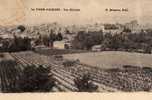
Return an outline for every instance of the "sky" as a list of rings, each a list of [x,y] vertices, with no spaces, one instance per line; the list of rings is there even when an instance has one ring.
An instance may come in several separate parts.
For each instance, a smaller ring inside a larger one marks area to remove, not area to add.
[[[123,23],[128,22],[132,20],[138,20],[140,24],[141,23],[145,24],[149,23],[152,24],[152,0],[10,0],[0,0],[0,14],[1,12],[0,21],[0,25],[15,24],[38,24],[45,23],[56,22],[67,25],[72,24],[83,24],[102,23],[114,23],[118,22],[119,23]],[[35,9],[36,8],[61,8],[59,9],[67,8],[80,9],[80,11],[32,11],[31,8]],[[116,9],[120,9],[125,8],[129,10],[127,12],[123,11],[114,11],[116,12],[105,11],[105,9],[111,9],[109,8]]]

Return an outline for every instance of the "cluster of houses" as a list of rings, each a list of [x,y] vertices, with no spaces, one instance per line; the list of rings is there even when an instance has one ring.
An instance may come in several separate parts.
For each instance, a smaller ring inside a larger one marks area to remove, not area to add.
[[[50,32],[47,30],[51,30],[53,28],[56,33],[61,32],[63,36],[63,40],[62,41],[58,41],[54,42],[54,46],[55,48],[64,49],[65,47],[65,45],[71,46],[70,41],[72,41],[76,35],[79,31],[92,32],[98,32],[102,30],[103,34],[109,33],[113,34],[117,34],[121,33],[124,29],[125,28],[126,28],[130,29],[132,33],[135,33],[141,31],[142,27],[140,26],[136,20],[130,22],[129,23],[123,24],[115,23],[117,24],[108,24],[98,23],[91,25],[90,24],[86,25],[73,25],[64,27],[56,23],[50,24],[43,24],[38,26],[34,26],[30,28],[31,27],[27,28],[30,30],[27,30],[21,34],[22,33],[18,30],[14,28],[11,29],[15,29],[10,32],[12,33],[6,31],[6,32],[0,30],[0,37],[4,39],[9,39],[13,38],[13,35],[16,34],[21,37],[28,37],[32,39],[36,38],[38,37],[38,33],[44,34],[44,33],[48,34]],[[98,51],[101,47],[98,45],[97,45],[92,48],[93,51]]]

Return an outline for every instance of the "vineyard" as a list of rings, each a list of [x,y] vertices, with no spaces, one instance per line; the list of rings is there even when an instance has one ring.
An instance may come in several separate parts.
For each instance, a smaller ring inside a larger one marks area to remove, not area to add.
[[[86,69],[86,72],[88,72],[92,69],[86,67],[86,68],[84,67],[83,69],[83,65],[76,64],[75,66],[67,67],[67,68],[62,64],[64,61],[65,60],[61,61],[56,60],[52,57],[48,57],[48,56],[41,55],[31,52],[21,52],[19,53],[13,53],[11,54],[18,62],[24,66],[29,65],[35,64],[36,66],[43,65],[47,67],[51,67],[51,73],[53,73],[53,76],[56,80],[56,84],[57,84],[55,88],[54,86],[54,91],[64,91],[68,92],[73,91],[78,91],[78,90],[75,85],[74,83],[74,79],[77,77],[78,77],[83,74]],[[95,79],[93,83],[99,86],[99,89],[97,91],[101,92],[104,91],[115,91],[117,90],[109,87],[105,87],[107,86],[100,84],[100,82],[96,80]],[[93,77],[97,77],[96,75]]]
[[[2,92],[14,92],[11,90],[15,90],[17,86],[16,85],[15,80],[17,80],[21,75],[22,70],[24,70],[26,66],[34,65],[38,67],[38,66],[42,65],[47,68],[49,67],[51,72],[50,72],[55,80],[55,84],[57,84],[53,87],[52,91],[57,92],[78,92],[79,90],[74,80],[79,77],[87,73],[89,74],[91,78],[92,84],[93,84],[99,87],[98,88],[95,92],[110,92],[127,91],[125,92],[134,91],[151,91],[152,87],[152,69],[148,67],[144,67],[142,68],[134,66],[123,66],[123,68],[119,69],[120,68],[103,69],[99,67],[94,67],[84,64],[81,63],[81,61],[72,61],[72,63],[65,64],[70,61],[66,59],[62,58],[62,56],[47,56],[35,53],[31,51],[27,51],[25,52],[21,52],[6,54],[4,55],[9,55],[12,60],[9,60],[9,63],[2,60],[0,64],[0,78],[1,78],[0,82],[1,86],[0,88]]]
[[[1,58],[0,59],[1,59],[0,64],[0,80],[1,86],[0,88],[2,92],[14,92],[11,90],[15,90],[16,89],[16,85],[15,83],[18,78],[19,78],[20,74],[20,68],[18,68],[17,64],[14,58],[12,57],[7,53],[3,54],[1,54]]]

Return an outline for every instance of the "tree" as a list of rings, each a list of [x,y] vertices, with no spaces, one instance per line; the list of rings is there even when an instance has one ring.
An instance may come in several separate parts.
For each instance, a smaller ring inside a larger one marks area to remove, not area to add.
[[[61,33],[58,33],[57,36],[57,40],[60,41],[64,38],[63,37]]]
[[[72,42],[72,45],[74,49],[84,49],[85,47],[84,43],[86,34],[84,31],[79,31],[77,35],[75,37]]]
[[[24,32],[26,28],[22,25],[20,25],[16,28],[18,29],[22,32]]]
[[[101,44],[103,40],[103,35],[102,31],[96,32],[89,32],[87,33],[83,31],[80,31],[80,33],[79,31],[77,35],[72,42],[72,46],[76,49],[85,49],[89,50],[93,47],[92,46]]]
[[[52,86],[55,86],[55,80],[52,76],[51,74],[50,76],[50,69],[48,68],[46,68],[41,65],[38,67],[34,66],[36,65],[30,65],[32,66],[27,66],[23,71],[23,73],[20,78],[18,82],[18,87],[20,90],[20,92],[47,92],[52,91],[50,90],[54,87]]]
[[[123,32],[125,32],[130,33],[131,31],[131,29],[125,27],[123,30]]]
[[[7,40],[3,41],[2,42],[2,51],[6,51],[4,52],[8,51],[8,48],[11,41],[5,41]]]
[[[56,41],[57,40],[55,32],[54,34],[52,29],[51,32],[49,36],[49,40],[51,44],[51,47],[55,46],[54,45],[54,41]]]
[[[21,38],[23,37],[18,37],[14,35],[14,38],[9,40],[8,42],[8,40],[4,40],[2,43],[2,47],[3,51],[8,52],[13,52],[22,51],[31,50],[31,39],[27,38],[29,37]]]
[[[122,36],[120,35],[122,34],[116,34],[112,36],[111,43],[111,47],[109,47],[115,50],[120,49],[118,48],[123,48],[123,44],[124,40]]]
[[[70,48],[68,44],[64,44],[64,48],[67,49],[69,49]]]
[[[151,54],[151,47],[150,46],[145,44],[143,48],[144,48],[144,53],[148,53]]]
[[[80,92],[93,92],[97,90],[98,88],[98,86],[92,83],[91,79],[90,74],[87,73],[87,74],[82,75],[84,76],[78,77],[75,79],[74,80],[75,84],[79,91]]]
[[[49,46],[50,41],[49,36],[45,35],[42,37],[43,44],[46,46]]]
[[[17,73],[17,68],[16,70],[17,62],[13,59],[3,59],[0,61],[1,71],[4,72],[5,72],[6,76],[3,76],[1,81],[3,82],[1,85],[1,92],[13,92],[17,91],[16,86],[15,88],[15,83],[17,79],[19,73]],[[3,74],[5,73],[1,73],[1,75]]]
[[[65,34],[71,34],[69,30],[67,28]]]

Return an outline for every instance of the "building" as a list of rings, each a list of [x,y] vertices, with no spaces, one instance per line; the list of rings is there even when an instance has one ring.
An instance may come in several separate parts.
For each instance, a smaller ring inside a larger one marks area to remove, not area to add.
[[[141,31],[141,26],[139,25],[137,20],[134,20],[130,22],[125,24],[125,28],[126,28],[130,29],[132,33],[137,33]]]
[[[95,45],[92,47],[92,51],[101,51],[101,45]]]

